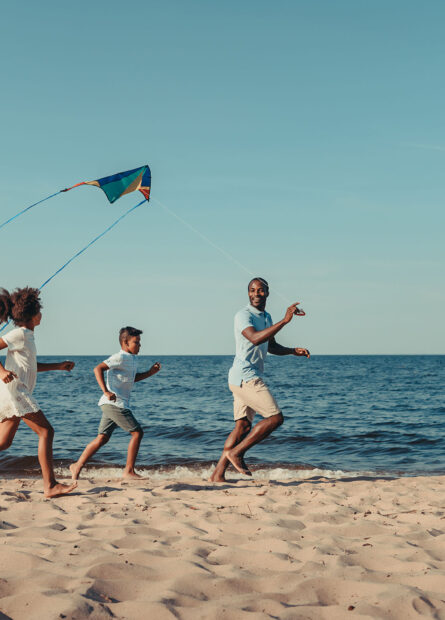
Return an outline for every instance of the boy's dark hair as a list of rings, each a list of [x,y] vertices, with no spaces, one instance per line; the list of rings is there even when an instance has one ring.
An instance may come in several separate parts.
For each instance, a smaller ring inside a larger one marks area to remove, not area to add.
[[[143,333],[142,330],[129,326],[128,326],[121,328],[119,332],[119,341],[121,345],[124,342],[129,338],[134,336],[138,336]]]
[[[0,289],[0,322],[6,322],[10,317],[17,326],[26,323],[39,313],[42,308],[39,289],[27,287],[15,289],[11,294],[5,289]]]

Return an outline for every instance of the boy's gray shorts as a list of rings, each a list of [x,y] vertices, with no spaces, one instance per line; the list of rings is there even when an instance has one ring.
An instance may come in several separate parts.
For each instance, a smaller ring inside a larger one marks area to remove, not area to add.
[[[139,423],[134,416],[130,409],[123,409],[112,404],[105,404],[100,406],[102,413],[102,417],[99,425],[98,434],[103,434],[110,437],[117,426],[118,426],[127,432],[142,431],[142,429]]]

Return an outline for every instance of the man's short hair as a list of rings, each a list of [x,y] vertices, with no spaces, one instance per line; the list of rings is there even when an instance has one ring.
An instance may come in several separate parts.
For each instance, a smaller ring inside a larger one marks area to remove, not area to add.
[[[268,283],[264,278],[260,277],[255,277],[251,279],[248,285],[248,291],[253,281],[259,281],[269,292],[269,287]]]
[[[119,332],[119,339],[120,345],[131,337],[138,336],[142,334],[142,330],[129,326],[128,326],[121,328]]]

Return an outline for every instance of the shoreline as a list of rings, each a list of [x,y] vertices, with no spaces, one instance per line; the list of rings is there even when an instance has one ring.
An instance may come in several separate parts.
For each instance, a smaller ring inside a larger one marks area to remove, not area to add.
[[[422,617],[445,618],[445,500],[445,476],[342,478],[311,477],[303,480],[239,480],[233,484],[210,484],[197,476],[131,481],[81,479],[74,494],[53,500],[43,499],[41,480],[4,480],[0,494],[0,544],[3,573],[0,582],[0,608],[4,618],[25,619],[44,618],[116,617],[125,619],[140,617],[193,619],[221,618],[237,620],[245,618],[315,619],[355,617],[409,620]]]
[[[426,471],[422,470],[407,471],[382,469],[376,470],[353,470],[324,468],[305,464],[254,462],[249,462],[249,467],[254,475],[254,480],[261,482],[290,480],[300,481],[309,479],[316,476],[334,480],[383,478],[388,479],[430,477],[436,477],[445,476],[445,470]],[[177,462],[148,464],[137,464],[136,469],[145,479],[150,480],[175,479],[180,480],[184,478],[195,477],[206,482],[215,468],[216,461]],[[41,476],[37,457],[26,456],[24,457],[10,457],[0,464],[0,477],[6,480],[18,479],[39,480]],[[124,463],[96,462],[88,462],[81,475],[80,479],[99,481],[110,479],[120,479]],[[69,466],[73,461],[69,459],[55,459],[54,466],[56,477],[65,478],[71,478]],[[226,476],[236,482],[246,478],[230,467]]]

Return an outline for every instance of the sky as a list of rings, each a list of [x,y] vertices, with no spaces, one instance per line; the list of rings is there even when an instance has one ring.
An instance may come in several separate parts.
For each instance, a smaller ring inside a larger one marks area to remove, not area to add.
[[[256,274],[267,279],[273,288],[266,307],[277,322],[291,302],[300,301],[308,316],[296,318],[275,337],[283,345],[308,347],[313,354],[444,354],[445,211],[444,38],[445,4],[439,0],[420,3],[409,0],[225,1],[182,0],[117,2],[113,0],[69,3],[43,0],[37,3],[4,3],[0,25],[1,104],[0,221],[59,189],[149,163],[152,171],[152,197],[71,264],[43,289],[44,317],[35,335],[39,354],[108,354],[118,349],[118,328],[130,324],[143,330],[141,354],[233,354],[233,315],[247,303],[247,281]],[[101,190],[87,186],[51,198],[0,230],[2,252],[1,287],[39,286],[62,264],[143,197],[132,193],[110,206]]]

